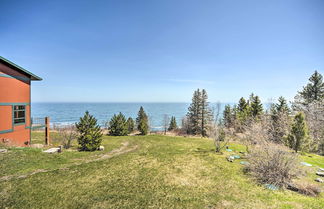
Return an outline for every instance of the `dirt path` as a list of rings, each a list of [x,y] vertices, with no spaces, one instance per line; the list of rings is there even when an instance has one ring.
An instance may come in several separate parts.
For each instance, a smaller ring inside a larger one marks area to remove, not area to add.
[[[32,172],[22,175],[14,175],[4,176],[0,178],[0,181],[7,181],[15,178],[19,179],[26,178],[28,177],[39,173],[43,173],[50,172],[58,170],[69,170],[71,166],[76,166],[84,164],[98,161],[103,160],[109,159],[113,157],[121,155],[126,153],[131,152],[137,149],[138,147],[138,145],[133,146],[131,147],[129,146],[129,142],[123,142],[121,147],[117,149],[115,149],[105,154],[103,154],[96,158],[92,159],[86,160],[82,162],[73,163],[69,164],[65,167],[60,168],[56,169],[46,170],[48,169],[39,169],[35,170]]]

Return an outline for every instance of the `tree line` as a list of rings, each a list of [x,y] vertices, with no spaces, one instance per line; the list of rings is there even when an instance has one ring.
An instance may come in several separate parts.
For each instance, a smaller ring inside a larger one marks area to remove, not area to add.
[[[324,88],[323,77],[317,70],[311,76],[308,83],[299,91],[290,105],[284,97],[279,97],[276,103],[271,104],[269,109],[264,108],[259,96],[253,93],[247,98],[241,97],[236,105],[226,105],[221,118],[219,116],[215,117],[215,112],[219,111],[220,106],[216,110],[210,107],[206,90],[197,89],[193,94],[192,101],[188,109],[188,113],[182,122],[182,128],[186,134],[197,135],[207,137],[213,133],[216,125],[218,130],[222,134],[216,134],[223,137],[224,130],[235,135],[240,133],[246,134],[250,132],[255,135],[250,138],[266,138],[271,141],[276,143],[283,144],[297,151],[309,151],[324,154]]]

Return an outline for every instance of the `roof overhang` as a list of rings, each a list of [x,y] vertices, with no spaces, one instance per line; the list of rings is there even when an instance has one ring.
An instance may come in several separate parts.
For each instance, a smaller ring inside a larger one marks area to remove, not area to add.
[[[1,56],[0,57],[0,62],[7,65],[12,68],[24,74],[29,77],[32,81],[40,81],[43,79],[39,77],[30,72],[23,68],[8,60]]]

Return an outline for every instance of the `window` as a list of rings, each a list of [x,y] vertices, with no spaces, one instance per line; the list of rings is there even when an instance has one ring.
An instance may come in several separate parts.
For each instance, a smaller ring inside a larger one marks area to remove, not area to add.
[[[14,124],[20,124],[25,123],[25,106],[23,105],[15,105],[14,108]]]

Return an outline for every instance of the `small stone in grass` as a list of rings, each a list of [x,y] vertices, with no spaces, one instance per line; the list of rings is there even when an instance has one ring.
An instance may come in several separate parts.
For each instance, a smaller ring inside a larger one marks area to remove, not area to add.
[[[316,175],[324,177],[324,172],[316,172]]]
[[[321,183],[323,183],[324,182],[323,179],[319,178],[316,178],[315,181]]]
[[[99,146],[98,150],[100,151],[104,151],[105,147],[104,149],[104,146]]]
[[[6,153],[7,151],[7,149],[0,149],[0,153]]]

